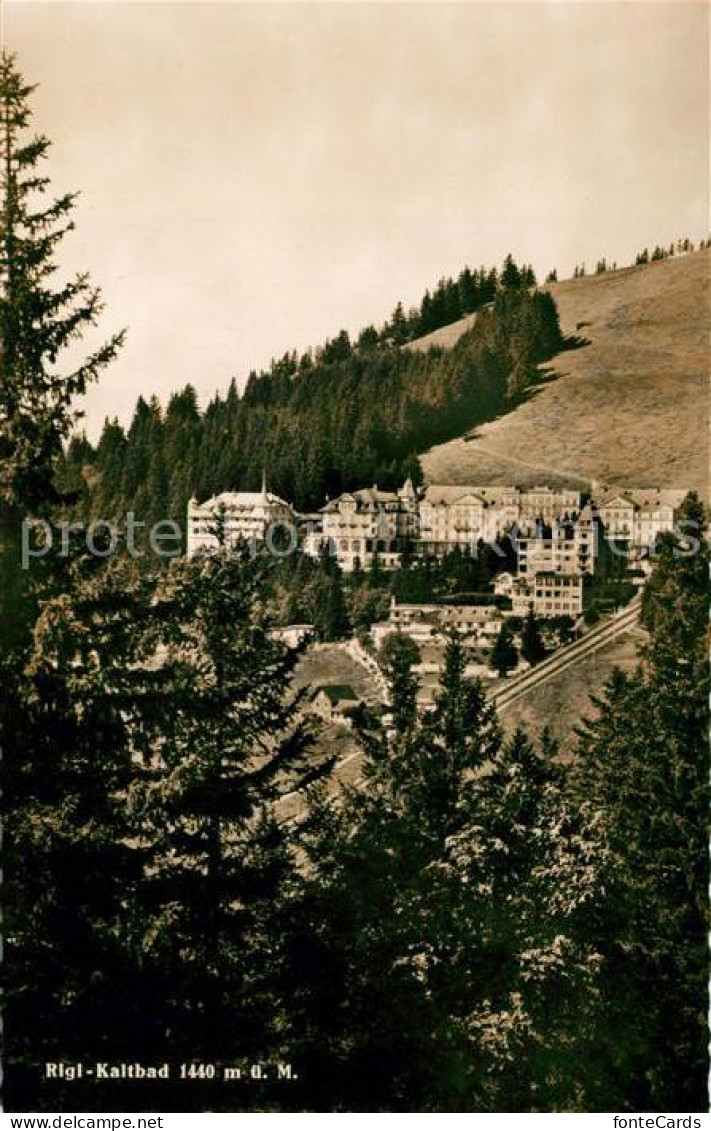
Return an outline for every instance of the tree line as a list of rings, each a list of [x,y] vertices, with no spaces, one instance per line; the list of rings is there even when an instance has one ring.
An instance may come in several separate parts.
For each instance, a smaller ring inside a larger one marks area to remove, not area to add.
[[[711,239],[706,240],[702,239],[696,244],[686,237],[672,242],[667,246],[655,245],[651,252],[647,246],[635,255],[634,265],[639,266],[673,257],[692,253],[696,250],[702,250],[711,245]],[[605,256],[596,262],[595,271],[596,275],[618,270],[617,261],[609,262]],[[574,266],[573,278],[584,278],[588,273],[585,262]],[[557,282],[557,274],[554,270],[547,278],[546,282]]]
[[[314,721],[292,680],[299,653],[274,640],[268,595],[273,559],[217,553],[156,568],[120,552],[104,559],[75,537],[68,555],[51,550],[29,577],[18,569],[18,519],[29,510],[55,524],[65,501],[54,477],[57,456],[72,427],[71,398],[112,359],[121,341],[113,339],[74,373],[57,372],[59,347],[97,319],[101,300],[86,278],[51,290],[52,256],[72,201],[37,208],[47,184],[37,171],[47,140],[23,141],[30,91],[6,52],[0,56],[0,160],[3,176],[0,396],[3,454],[0,565],[16,589],[3,597],[0,720],[5,817],[4,1108],[13,1111],[374,1111],[706,1110],[707,730],[708,675],[705,652],[708,549],[665,534],[641,612],[650,637],[635,674],[614,676],[576,741],[558,751],[549,736],[505,735],[479,681],[467,679],[461,644],[452,637],[434,710],[422,717],[408,651],[394,649],[389,664],[392,703],[387,717],[361,716],[358,735],[364,788],[334,783],[332,757],[313,759]],[[51,1079],[44,1064],[57,1062],[172,1064],[173,1080]],[[267,1077],[227,1083],[218,1069],[263,1063]],[[704,509],[690,496],[684,515],[701,530]],[[302,798],[298,819],[285,819],[285,803]],[[291,1079],[268,1069],[278,1063],[292,1065]]]
[[[535,379],[536,367],[563,346],[555,303],[547,293],[530,290],[512,259],[494,288],[492,301],[452,350],[410,351],[391,333],[377,341],[352,344],[345,331],[314,354],[287,354],[264,372],[252,374],[241,394],[233,380],[226,395],[217,395],[201,413],[192,385],[172,396],[164,409],[155,398],[140,398],[127,431],[115,420],[107,420],[96,448],[82,436],[72,437],[57,474],[66,493],[75,495],[74,515],[109,518],[131,511],[149,524],[168,517],[184,527],[187,502],[193,494],[202,500],[226,490],[257,490],[266,469],[270,489],[294,502],[299,511],[309,512],[343,491],[375,482],[386,489],[401,485],[408,474],[421,481],[417,453],[515,405]]]

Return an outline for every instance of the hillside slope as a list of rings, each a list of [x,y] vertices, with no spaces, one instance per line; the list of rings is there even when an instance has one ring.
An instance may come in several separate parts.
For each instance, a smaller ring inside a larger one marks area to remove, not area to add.
[[[565,281],[548,287],[558,303],[563,333],[583,337],[589,344],[557,355],[550,366],[552,380],[542,380],[530,399],[509,414],[475,430],[473,434],[432,448],[421,457],[427,480],[442,482],[576,482],[582,485],[595,481],[696,489],[708,499],[709,272],[711,267],[711,248],[690,255],[590,277]],[[467,327],[470,318],[436,333],[443,339],[436,344],[450,346]]]
[[[575,730],[584,716],[594,717],[597,712],[589,697],[601,694],[614,669],[618,668],[627,673],[634,671],[639,663],[638,646],[647,640],[644,630],[637,624],[593,653],[580,658],[578,662],[566,668],[544,684],[534,687],[512,703],[498,710],[499,719],[505,733],[510,734],[520,725],[531,735],[539,735],[546,726],[554,738],[561,743],[561,753],[567,761],[571,757],[576,745]]]

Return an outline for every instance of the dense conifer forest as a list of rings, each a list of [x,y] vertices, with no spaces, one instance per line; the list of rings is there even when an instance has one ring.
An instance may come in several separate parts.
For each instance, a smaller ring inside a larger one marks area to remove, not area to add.
[[[458,283],[443,282],[434,294],[449,319],[463,310],[480,310],[474,326],[451,351],[416,352],[405,348],[412,323],[395,315],[380,332],[368,327],[353,344],[345,331],[311,354],[287,354],[264,372],[251,374],[241,394],[234,380],[225,396],[216,396],[201,414],[192,386],[174,395],[165,408],[140,398],[127,432],[116,420],[107,421],[96,449],[80,436],[70,441],[60,479],[66,491],[80,494],[77,512],[108,519],[131,510],[148,524],[168,517],[183,525],[190,494],[205,498],[224,490],[257,490],[266,468],[270,489],[293,502],[300,511],[310,511],[344,490],[375,483],[385,488],[399,486],[408,474],[419,479],[418,452],[514,406],[533,380],[537,366],[563,346],[554,300],[547,293],[534,290],[531,269],[520,271],[509,256],[500,275],[463,272]],[[417,330],[431,323],[427,294],[416,322]]]

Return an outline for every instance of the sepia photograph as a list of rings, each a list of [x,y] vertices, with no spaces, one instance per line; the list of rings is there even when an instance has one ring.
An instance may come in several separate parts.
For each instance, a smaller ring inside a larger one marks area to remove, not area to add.
[[[709,383],[711,344],[709,4],[682,0],[291,0],[0,0],[0,756],[2,796],[2,1108],[13,1127],[188,1128],[228,1114],[471,1113],[478,1117],[599,1114],[599,1128],[700,1127],[709,1107]]]

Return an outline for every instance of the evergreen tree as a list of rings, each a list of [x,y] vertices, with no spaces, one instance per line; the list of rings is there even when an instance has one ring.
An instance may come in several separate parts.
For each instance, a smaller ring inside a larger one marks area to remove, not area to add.
[[[320,640],[338,640],[349,634],[350,628],[350,621],[344,593],[340,568],[334,558],[331,557],[327,572],[322,569],[317,580],[314,613],[314,627]]]
[[[545,658],[546,651],[537,619],[531,606],[524,621],[521,639],[521,657],[532,665]]]
[[[258,610],[264,583],[263,564],[233,554],[176,562],[166,571],[149,574],[126,559],[74,561],[72,591],[47,603],[36,632],[37,654],[16,697],[26,738],[23,761],[5,767],[5,782],[17,802],[7,822],[8,857],[24,864],[7,870],[6,908],[12,939],[7,958],[10,974],[6,1020],[13,1036],[7,1052],[14,1101],[40,1096],[39,1108],[55,1110],[58,1101],[97,1103],[96,1080],[85,1095],[75,1081],[70,1094],[39,1078],[38,1069],[61,1043],[70,1058],[160,1062],[167,1058],[202,1059],[277,1051],[272,1030],[279,1013],[270,955],[276,942],[271,929],[281,887],[293,871],[286,826],[275,821],[279,796],[302,786],[309,733],[288,690],[297,654],[274,641]],[[109,1110],[132,1102],[119,1082],[99,1093]],[[183,1098],[190,1106],[215,1102],[215,1095],[192,1084]]]
[[[506,289],[518,289],[522,284],[522,277],[521,272],[515,263],[510,253],[506,258],[504,262],[500,278],[502,286]]]
[[[162,676],[147,664],[143,643],[154,614],[150,604],[151,585],[126,568],[106,570],[95,558],[73,554],[64,594],[47,602],[35,630],[35,653],[24,672],[19,673],[3,711],[7,733],[23,733],[22,749],[4,742],[3,785],[10,805],[6,820],[5,914],[9,932],[6,959],[6,1097],[16,1109],[55,1110],[62,1097],[70,1105],[74,1098],[44,1080],[40,1068],[61,1045],[73,1059],[136,1055],[140,1034],[150,1033],[154,1018],[142,1013],[136,962],[131,953],[132,896],[144,862],[140,844],[133,836],[125,799],[134,773],[134,751],[127,740],[127,729],[135,725],[136,704],[162,698]],[[147,742],[143,749],[148,755],[151,731],[142,710]]]
[[[398,633],[392,633],[386,637],[381,646],[379,656],[379,662],[388,682],[391,692],[393,716],[393,724],[398,733],[404,733],[414,725],[417,709],[417,684],[412,675],[412,667],[421,661],[418,645],[409,637]]]
[[[145,961],[163,988],[165,1040],[172,1032],[187,1056],[200,1047],[207,1057],[238,1055],[248,1044],[255,1055],[263,1053],[275,1020],[265,956],[259,949],[270,907],[291,867],[285,827],[275,820],[279,795],[297,789],[307,768],[308,730],[288,689],[298,654],[273,640],[259,613],[262,567],[245,552],[174,564],[161,595],[174,619],[164,663],[172,690],[173,719],[169,728],[163,721],[163,742],[132,788],[129,802],[150,858],[142,893]]]
[[[45,136],[29,136],[31,86],[25,83],[16,66],[14,57],[5,51],[0,55],[0,175],[2,179],[2,208],[0,222],[0,526],[0,629],[7,643],[20,638],[30,613],[26,600],[26,577],[20,566],[20,524],[25,514],[45,515],[58,498],[53,479],[57,461],[77,415],[72,402],[115,356],[124,335],[117,334],[67,374],[56,373],[56,365],[66,348],[97,320],[102,308],[100,295],[84,274],[54,289],[51,285],[56,248],[69,229],[75,197],[68,193],[45,206],[43,199],[50,182],[40,169],[51,145]]]
[[[497,638],[492,649],[490,660],[490,665],[501,677],[505,677],[518,663],[518,654],[510,626],[507,621],[503,621]]]
[[[497,721],[479,682],[466,680],[461,643],[454,637],[448,642],[443,680],[431,712],[401,727],[364,733],[366,789],[343,791],[336,805],[323,794],[314,798],[303,838],[309,864],[287,908],[292,931],[284,959],[285,988],[290,1002],[288,1046],[310,1084],[291,1101],[329,1110],[442,1111],[583,1109],[581,1056],[596,970],[595,952],[579,938],[581,910],[601,894],[593,847],[571,819],[562,795],[562,774],[545,755],[536,754],[520,733],[503,747]]]
[[[518,356],[515,360],[507,381],[506,394],[508,402],[514,402],[520,399],[532,382],[535,375],[535,369],[531,364],[527,356],[523,354]]]
[[[460,308],[463,315],[473,312],[478,307],[478,296],[476,280],[471,270],[467,266],[460,274],[458,281],[459,297]]]
[[[598,718],[588,721],[580,738],[579,794],[595,806],[608,859],[604,880],[607,896],[595,926],[602,963],[601,1002],[595,1039],[599,1086],[606,1108],[701,1111],[707,1109],[707,967],[708,865],[706,827],[708,812],[708,672],[705,642],[708,601],[708,551],[698,499],[687,500],[685,520],[694,525],[685,537],[663,535],[656,568],[645,593],[642,616],[651,636],[640,670],[630,676],[617,672],[598,703]]]
[[[52,479],[54,461],[77,415],[70,404],[115,356],[123,336],[117,334],[70,373],[59,377],[54,371],[54,364],[65,348],[86,328],[95,324],[102,309],[99,293],[82,274],[56,291],[47,284],[55,268],[53,259],[58,243],[73,226],[70,219],[75,197],[67,194],[42,207],[41,199],[50,182],[39,169],[49,150],[49,140],[43,136],[27,137],[31,114],[29,99],[34,88],[23,81],[12,56],[5,51],[0,58],[0,161],[2,168],[2,219],[0,229],[0,267],[3,283],[0,305],[0,385],[2,413],[0,494],[5,504],[41,509],[54,498]]]
[[[404,312],[402,303],[398,303],[392,315],[390,323],[390,336],[394,345],[398,346],[404,344],[408,338],[408,333],[407,320]]]
[[[461,1010],[467,1014],[471,1044],[470,1093],[484,1110],[540,1111],[587,1110],[585,1052],[594,1008],[598,958],[589,930],[588,908],[602,898],[601,859],[588,814],[577,812],[560,767],[550,759],[554,750],[547,739],[538,752],[520,729],[491,752],[492,771],[483,775],[473,793],[473,818],[451,842],[451,858],[460,878],[455,914],[468,911],[474,922],[486,925],[463,972],[468,978],[461,989]],[[477,908],[471,893],[478,883],[480,895]]]

